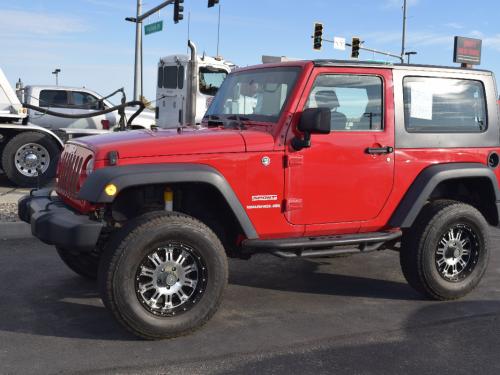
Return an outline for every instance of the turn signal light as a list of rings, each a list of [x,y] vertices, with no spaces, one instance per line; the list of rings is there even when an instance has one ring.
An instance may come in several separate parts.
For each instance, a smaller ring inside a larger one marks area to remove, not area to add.
[[[117,189],[116,185],[112,184],[107,184],[105,188],[105,192],[108,196],[112,196],[116,195],[118,189]]]

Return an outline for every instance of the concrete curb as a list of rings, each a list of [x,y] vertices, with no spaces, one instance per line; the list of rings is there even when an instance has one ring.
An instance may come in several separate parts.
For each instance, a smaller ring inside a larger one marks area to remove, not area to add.
[[[22,222],[0,222],[0,239],[16,239],[27,238],[32,237],[31,228],[29,224]]]

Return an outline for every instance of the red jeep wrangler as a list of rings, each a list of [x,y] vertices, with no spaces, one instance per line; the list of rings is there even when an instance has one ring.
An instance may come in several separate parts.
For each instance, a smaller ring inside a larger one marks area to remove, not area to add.
[[[60,159],[56,191],[36,190],[19,202],[19,218],[31,224],[33,234],[46,243],[55,245],[63,261],[74,271],[89,278],[98,278],[103,301],[119,322],[135,334],[151,340],[187,334],[205,323],[219,307],[228,276],[227,256],[244,257],[264,251],[284,258],[315,257],[389,249],[399,250],[403,273],[410,285],[427,297],[446,301],[464,296],[480,282],[489,259],[489,226],[499,225],[500,192],[498,187],[500,139],[496,86],[492,72],[427,66],[393,65],[322,60],[263,65],[241,69],[229,75],[208,109],[202,130],[184,128],[177,132],[160,131],[134,131],[83,138],[68,143]]]

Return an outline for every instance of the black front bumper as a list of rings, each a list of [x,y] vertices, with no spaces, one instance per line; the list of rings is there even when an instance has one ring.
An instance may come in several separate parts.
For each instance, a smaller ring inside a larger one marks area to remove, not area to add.
[[[102,223],[92,220],[87,216],[79,214],[69,208],[59,198],[51,196],[51,189],[42,189],[34,191],[20,199],[18,203],[18,215],[21,220],[31,224],[31,228],[32,234],[43,242],[48,244],[57,246],[68,250],[81,251],[92,251],[95,247],[103,227]]]

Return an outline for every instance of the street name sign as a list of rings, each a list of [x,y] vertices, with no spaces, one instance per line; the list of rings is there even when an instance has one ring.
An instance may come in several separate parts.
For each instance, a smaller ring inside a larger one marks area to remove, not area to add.
[[[145,34],[148,35],[157,32],[162,31],[163,27],[163,21],[159,21],[154,23],[146,25],[145,26]]]
[[[334,49],[342,50],[344,51],[346,46],[346,42],[345,38],[338,37],[334,37]]]

